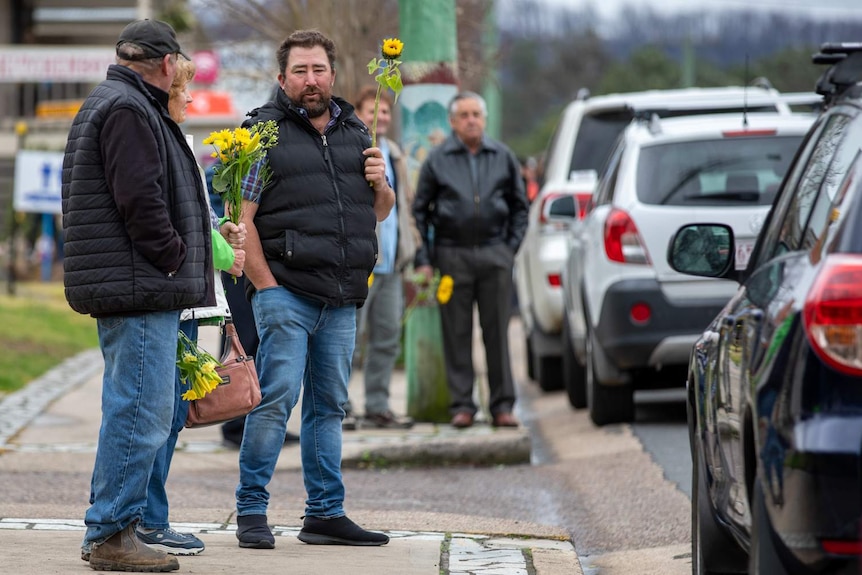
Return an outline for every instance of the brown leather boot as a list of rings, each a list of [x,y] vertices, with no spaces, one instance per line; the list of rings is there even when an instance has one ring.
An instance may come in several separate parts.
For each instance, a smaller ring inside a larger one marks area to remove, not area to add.
[[[90,567],[97,571],[158,572],[167,572],[179,569],[179,563],[176,558],[159,551],[151,549],[137,538],[135,531],[135,524],[133,523],[121,531],[115,534],[102,543],[93,546],[90,555]]]

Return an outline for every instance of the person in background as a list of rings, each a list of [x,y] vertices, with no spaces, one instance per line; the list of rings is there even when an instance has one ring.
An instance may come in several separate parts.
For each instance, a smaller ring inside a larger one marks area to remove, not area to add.
[[[473,306],[477,303],[485,351],[490,392],[489,405],[493,426],[514,427],[519,424],[512,413],[515,397],[508,347],[508,324],[510,316],[514,257],[526,232],[528,205],[518,160],[505,145],[488,137],[484,132],[487,113],[484,100],[476,93],[465,91],[456,95],[449,104],[449,117],[452,134],[429,154],[420,171],[413,210],[422,241],[415,259],[416,271],[431,281],[434,263],[442,274],[453,278],[453,291],[449,302],[441,307],[444,356],[451,401],[452,427],[461,428],[472,427],[477,408],[473,400],[474,373],[472,356]],[[428,241],[433,226],[433,244]],[[429,249],[433,246],[434,260]]]
[[[193,555],[202,552],[205,547],[203,542],[193,534],[180,533],[172,529],[169,522],[169,503],[165,487],[179,432],[183,429],[189,409],[189,402],[180,397],[188,388],[180,381],[178,370],[175,377],[174,412],[173,421],[168,439],[159,451],[155,459],[147,490],[147,504],[141,521],[137,528],[137,536],[151,547],[173,555]],[[221,223],[215,213],[210,209],[211,230],[214,266],[216,270],[225,270],[230,274],[241,276],[246,253],[241,248],[245,240],[245,227],[228,221]],[[219,325],[230,312],[219,272],[215,271],[214,278],[216,305],[211,307],[186,309],[181,315],[180,330],[192,341],[197,341],[199,325]],[[194,77],[196,68],[193,62],[180,57],[177,62],[175,77],[169,91],[168,109],[172,119],[180,125],[187,119],[186,108],[192,101],[189,85]]]
[[[524,159],[523,158],[519,160],[521,167],[521,173],[524,183],[527,199],[531,203],[535,200],[539,193],[539,184],[537,178],[537,162],[535,158],[531,156]]]
[[[182,52],[174,30],[164,22],[146,19],[133,21],[121,31],[116,47],[117,63],[108,67],[106,78],[87,96],[72,123],[66,145],[62,174],[62,209],[65,234],[64,281],[66,299],[75,311],[95,316],[104,365],[101,405],[102,415],[83,545],[91,569],[99,571],[166,572],[180,568],[176,558],[146,546],[135,533],[147,505],[147,486],[155,458],[167,441],[174,415],[176,354],[180,316],[182,309],[215,304],[210,224],[205,189],[193,154],[182,132],[168,113],[168,93]]]
[[[373,280],[364,306],[358,310],[358,342],[364,331],[367,335],[363,356],[364,394],[365,410],[361,425],[379,428],[409,428],[413,426],[412,419],[395,415],[391,408],[389,391],[392,374],[400,349],[402,318],[404,303],[402,273],[413,261],[419,239],[412,213],[413,193],[407,172],[406,158],[395,142],[386,137],[392,119],[392,102],[388,94],[382,91],[379,105],[377,127],[378,144],[386,162],[386,174],[391,185],[396,192],[396,203],[388,217],[377,225],[378,259],[373,271]],[[371,130],[373,122],[377,87],[371,85],[360,91],[354,102],[356,116]],[[344,429],[350,429],[351,419],[356,426],[349,402],[345,409]]]
[[[236,492],[239,547],[273,549],[276,542],[267,523],[268,485],[275,469],[290,415],[303,392],[300,444],[303,477],[307,495],[304,520],[298,539],[308,544],[383,545],[390,539],[384,534],[365,530],[346,517],[341,469],[342,425],[356,331],[356,308],[364,303],[377,253],[375,225],[387,217],[396,198],[385,178],[385,165],[380,148],[372,148],[367,128],[355,116],[349,102],[331,95],[335,79],[335,47],[332,41],[316,30],[298,30],[290,34],[277,50],[279,90],[274,100],[250,113],[244,127],[271,120],[278,124],[278,144],[267,152],[273,180],[267,182],[259,177],[262,164],[254,165],[244,183],[241,220],[248,229],[246,275],[259,339],[257,362],[263,400],[247,417],[239,458],[240,480]]]

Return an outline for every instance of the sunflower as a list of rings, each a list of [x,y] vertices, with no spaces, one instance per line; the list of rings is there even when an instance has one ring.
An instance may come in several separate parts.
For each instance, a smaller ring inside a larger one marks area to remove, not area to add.
[[[382,55],[385,59],[392,60],[399,58],[402,52],[404,44],[397,38],[388,38],[383,40],[382,49],[381,48]]]
[[[454,284],[453,278],[449,275],[444,275],[440,280],[437,291],[437,299],[440,304],[444,305],[448,303],[452,295]]]

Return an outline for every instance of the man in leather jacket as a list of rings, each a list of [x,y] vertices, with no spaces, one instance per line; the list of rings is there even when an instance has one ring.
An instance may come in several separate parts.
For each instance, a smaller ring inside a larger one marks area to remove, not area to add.
[[[484,100],[474,92],[461,92],[449,103],[449,116],[452,134],[429,154],[420,171],[413,211],[422,242],[415,259],[415,269],[430,281],[433,275],[433,266],[453,279],[452,297],[441,308],[444,356],[451,400],[452,426],[459,428],[472,426],[477,408],[473,400],[474,373],[472,355],[473,305],[477,304],[485,349],[490,397],[489,406],[493,426],[512,427],[519,425],[512,413],[515,397],[508,347],[507,329],[510,316],[513,262],[526,231],[528,216],[528,204],[517,158],[505,145],[488,137],[484,132],[487,111]]]

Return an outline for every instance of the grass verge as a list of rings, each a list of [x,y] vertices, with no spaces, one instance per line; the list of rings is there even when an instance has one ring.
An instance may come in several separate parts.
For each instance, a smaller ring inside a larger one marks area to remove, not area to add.
[[[64,298],[62,282],[16,284],[15,295],[9,295],[4,288],[0,296],[0,350],[0,395],[15,391],[78,352],[99,346],[95,320],[89,316],[79,314],[70,308]]]

